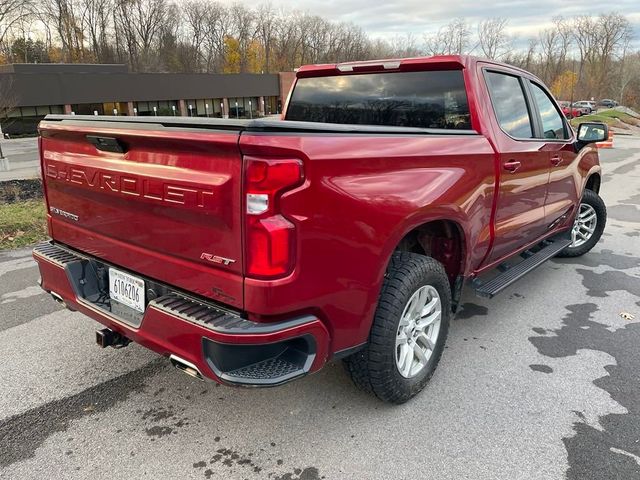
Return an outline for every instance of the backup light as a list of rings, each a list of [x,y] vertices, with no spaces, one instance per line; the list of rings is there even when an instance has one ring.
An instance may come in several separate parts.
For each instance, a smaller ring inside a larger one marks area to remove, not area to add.
[[[269,203],[268,198],[270,197],[266,194],[255,194],[247,193],[247,214],[254,215],[258,215],[267,211]]]

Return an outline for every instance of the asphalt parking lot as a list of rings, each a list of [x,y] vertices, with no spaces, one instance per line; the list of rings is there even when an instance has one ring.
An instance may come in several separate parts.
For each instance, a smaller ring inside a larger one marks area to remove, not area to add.
[[[388,406],[355,389],[339,363],[331,364],[319,373],[276,389],[234,389],[196,381],[173,369],[167,360],[133,344],[123,350],[98,349],[93,342],[98,324],[80,314],[63,310],[37,287],[38,272],[27,249],[0,254],[0,479],[71,478],[111,479],[152,478],[315,480],[320,479],[640,479],[640,139],[616,137],[616,149],[601,152],[604,174],[601,194],[608,206],[609,218],[603,239],[592,252],[579,259],[557,259],[547,263],[491,301],[465,294],[464,308],[452,325],[447,348],[433,380],[421,395],[401,407]]]
[[[0,163],[0,181],[18,179],[36,178],[39,174],[39,163],[37,146],[38,144],[36,136],[35,137],[21,138],[6,140],[1,140],[2,143],[1,148],[6,159],[4,163]]]

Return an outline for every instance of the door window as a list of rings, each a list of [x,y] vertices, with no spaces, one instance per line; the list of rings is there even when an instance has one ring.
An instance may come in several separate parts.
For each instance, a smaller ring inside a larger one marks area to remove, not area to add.
[[[506,133],[515,138],[527,139],[533,137],[533,130],[529,111],[522,86],[519,78],[515,76],[496,72],[486,71],[485,75],[495,113],[501,127]]]
[[[549,139],[567,139],[568,137],[564,122],[561,115],[548,95],[541,87],[531,82],[531,89],[541,117],[544,138]]]

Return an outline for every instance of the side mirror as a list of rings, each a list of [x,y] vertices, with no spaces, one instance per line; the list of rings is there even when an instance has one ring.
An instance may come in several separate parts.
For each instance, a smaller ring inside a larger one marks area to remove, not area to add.
[[[578,125],[577,140],[580,148],[589,143],[600,142],[607,140],[609,135],[608,127],[605,123],[589,122],[581,123]]]

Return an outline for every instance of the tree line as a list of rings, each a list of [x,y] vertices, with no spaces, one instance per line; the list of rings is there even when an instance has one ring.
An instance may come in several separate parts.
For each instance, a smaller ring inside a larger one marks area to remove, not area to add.
[[[438,30],[420,35],[411,34],[390,39],[373,38],[355,24],[335,22],[304,12],[279,10],[267,4],[250,8],[241,4],[225,5],[214,0],[185,0],[178,2],[167,0],[0,0],[0,63],[66,62],[75,63],[127,63],[134,72],[227,73],[265,73],[291,70],[303,64],[411,56],[467,53],[503,61],[523,68],[539,76],[562,99],[612,98],[634,106],[640,106],[640,52],[632,47],[633,32],[629,21],[619,13],[554,18],[552,26],[527,39],[510,35],[508,19],[490,18],[474,24],[463,19],[455,19]]]

